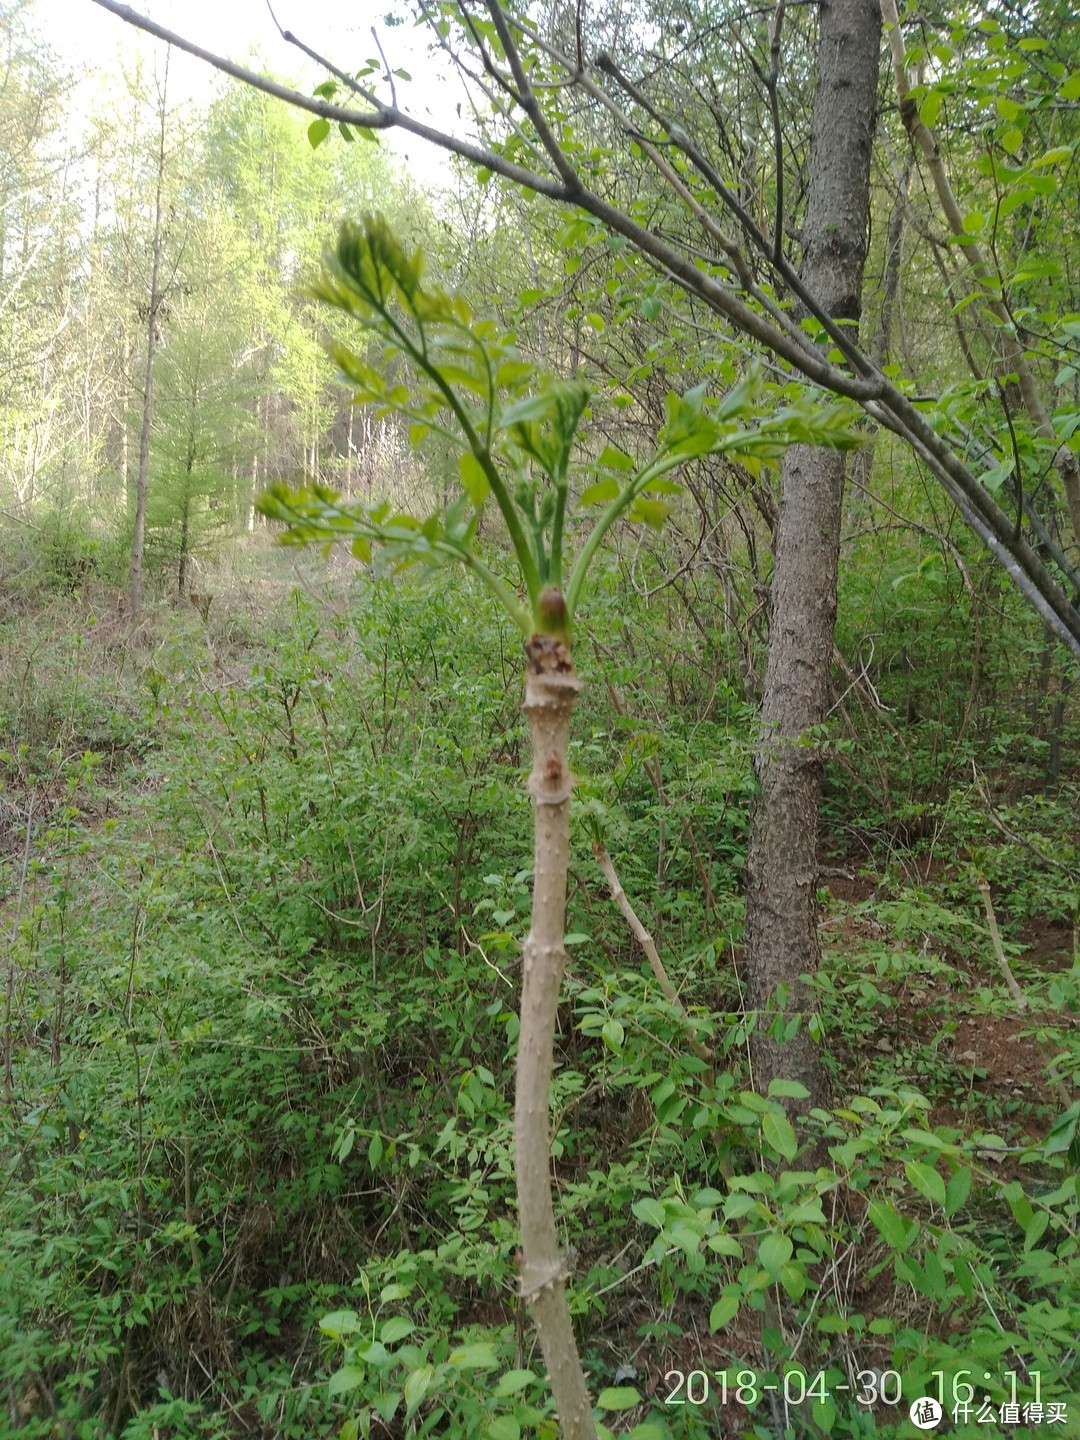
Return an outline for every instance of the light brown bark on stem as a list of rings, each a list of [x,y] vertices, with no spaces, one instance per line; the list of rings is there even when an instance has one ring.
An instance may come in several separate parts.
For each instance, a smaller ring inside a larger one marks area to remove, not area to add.
[[[645,953],[652,971],[666,999],[683,1021],[687,1038],[695,1054],[710,1065],[714,1058],[711,1050],[698,1039],[690,1019],[661,959],[652,935],[646,930],[621,884],[606,846],[593,840],[594,855],[608,885],[613,901]]]
[[[534,635],[527,643],[528,662],[524,706],[529,725],[534,767],[529,783],[535,806],[535,850],[532,921],[524,952],[515,1110],[516,1175],[521,1235],[520,1290],[529,1307],[541,1345],[565,1440],[596,1440],[592,1406],[578,1354],[566,1297],[569,1264],[559,1245],[551,1191],[549,1108],[559,990],[567,962],[564,940],[572,777],[566,760],[573,708],[583,685],[574,670],[569,648],[554,636]]]

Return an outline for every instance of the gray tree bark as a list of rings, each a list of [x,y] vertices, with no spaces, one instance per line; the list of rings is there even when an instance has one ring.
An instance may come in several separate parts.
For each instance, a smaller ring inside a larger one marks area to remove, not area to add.
[[[814,974],[820,957],[816,919],[818,815],[823,767],[819,730],[827,715],[836,603],[844,464],[843,454],[801,445],[786,452],[781,474],[781,504],[775,543],[770,632],[756,769],[760,787],[753,811],[747,871],[746,939],[749,1006],[759,1014],[752,1047],[756,1086],[764,1091],[772,1078],[798,1079],[810,1090],[810,1105],[827,1103],[828,1087],[818,1048],[801,1020],[793,1037],[781,1037],[814,1007],[801,976]],[[825,0],[820,9],[817,87],[814,100],[807,209],[804,222],[802,278],[832,318],[858,323],[868,223],[870,161],[875,121],[881,18],[876,0]]]

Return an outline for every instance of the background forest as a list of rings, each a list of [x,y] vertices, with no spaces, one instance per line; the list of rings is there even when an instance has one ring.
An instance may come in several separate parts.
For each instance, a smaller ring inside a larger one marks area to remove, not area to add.
[[[953,1435],[1080,1434],[1080,731],[1076,658],[934,479],[934,453],[827,401],[783,357],[750,343],[618,229],[451,156],[427,191],[384,138],[222,78],[206,102],[172,98],[166,47],[136,57],[88,111],[51,42],[46,0],[8,0],[0,25],[0,1437],[557,1437],[553,1404],[518,1282],[513,1116],[521,973],[534,865],[521,637],[476,577],[375,548],[283,549],[258,503],[270,486],[340,496],[440,544],[464,495],[493,572],[510,574],[510,548],[460,446],[412,413],[396,355],[310,289],[343,218],[380,212],[434,285],[461,299],[534,375],[589,387],[568,482],[580,516],[595,512],[696,406],[792,437],[849,441],[825,719],[798,737],[824,773],[816,848],[805,1024],[812,1069],[765,1070],[757,1042],[790,1026],[757,1001],[744,928],[782,491],[779,446],[697,452],[609,527],[574,618],[574,661],[584,685],[570,741],[572,854],[551,1116],[552,1173],[572,1318],[601,1433],[644,1439],[916,1435],[909,1403],[936,1396]],[[913,6],[895,75],[882,37],[861,300],[830,312],[1021,529],[1076,611],[1080,561],[1066,467],[1080,447],[1080,37],[1066,5]],[[807,249],[817,13],[641,5],[583,20],[690,125],[701,116],[748,223]],[[693,188],[678,133],[661,155],[610,107],[600,117],[548,87],[560,144],[599,195],[713,275],[680,206]],[[478,91],[477,131],[503,167],[533,165],[525,132]],[[448,4],[431,17],[443,42],[490,56],[498,26]],[[760,279],[756,314],[790,313],[839,365],[837,338]],[[575,46],[575,11],[555,4],[531,20],[548,46]]]

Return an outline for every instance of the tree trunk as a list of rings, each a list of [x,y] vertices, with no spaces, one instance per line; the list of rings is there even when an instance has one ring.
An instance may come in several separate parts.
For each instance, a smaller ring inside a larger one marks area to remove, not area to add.
[[[185,495],[182,505],[181,516],[181,528],[177,575],[178,597],[181,601],[187,596],[188,575],[190,555],[189,497]]]
[[[194,461],[196,457],[197,381],[192,391],[189,413],[189,429],[184,466],[184,484],[181,508],[181,529],[177,572],[178,598],[182,601],[187,595],[192,543],[191,528],[192,494]]]
[[[781,471],[781,505],[775,543],[770,635],[762,708],[762,733],[755,765],[761,787],[754,806],[747,870],[746,942],[750,1006],[759,1014],[752,1046],[756,1085],[764,1091],[773,1078],[797,1079],[810,1089],[810,1105],[826,1103],[829,1089],[818,1051],[803,1017],[813,1006],[801,977],[814,974],[819,958],[816,919],[817,839],[822,766],[819,733],[827,712],[836,602],[844,465],[841,453],[801,446],[787,451]],[[881,20],[876,0],[826,0],[821,8],[802,277],[831,317],[858,322],[868,220],[870,159],[874,128]]]
[[[534,766],[529,784],[535,807],[535,855],[531,928],[524,947],[515,1108],[516,1177],[521,1234],[520,1291],[530,1309],[541,1345],[565,1440],[597,1440],[591,1404],[578,1354],[566,1297],[567,1258],[559,1248],[551,1191],[549,1109],[559,991],[567,963],[564,939],[572,778],[567,762],[568,739],[573,709],[582,686],[575,673],[569,647],[553,636],[536,634],[526,644],[528,659],[524,707],[530,730]]]
[[[143,594],[143,559],[151,434],[153,414],[153,378],[158,336],[158,319],[164,297],[160,287],[161,258],[163,245],[162,196],[165,165],[166,92],[164,85],[160,95],[159,149],[156,186],[151,278],[147,320],[146,359],[144,373],[144,398],[140,437],[139,464],[136,485],[136,510],[130,562],[130,606],[132,623],[138,620],[141,611]]]

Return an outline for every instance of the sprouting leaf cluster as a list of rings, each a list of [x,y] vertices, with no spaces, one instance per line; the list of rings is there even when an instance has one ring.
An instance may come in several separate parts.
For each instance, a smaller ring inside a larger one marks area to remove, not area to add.
[[[262,513],[287,523],[285,543],[352,541],[355,555],[369,561],[376,545],[393,565],[458,562],[477,574],[526,635],[547,627],[541,595],[552,588],[565,593],[565,618],[572,620],[590,564],[610,527],[621,518],[662,527],[682,487],[670,476],[692,461],[717,453],[771,460],[793,442],[848,447],[859,442],[850,406],[802,402],[760,417],[763,383],[754,371],[712,403],[701,386],[667,397],[665,419],[652,454],[643,462],[608,445],[590,467],[597,477],[579,497],[579,505],[604,507],[578,542],[572,564],[565,551],[571,503],[571,459],[588,406],[588,392],[578,381],[562,379],[525,360],[491,322],[476,318],[465,300],[425,281],[423,255],[406,251],[382,216],[345,223],[309,294],[353,318],[380,343],[376,363],[336,340],[329,353],[354,391],[354,403],[375,405],[378,414],[407,419],[414,445],[435,433],[457,450],[461,496],[423,522],[385,505],[346,500],[319,486],[298,491],[276,486],[259,502]],[[479,514],[494,499],[509,536],[526,602],[477,552]]]

